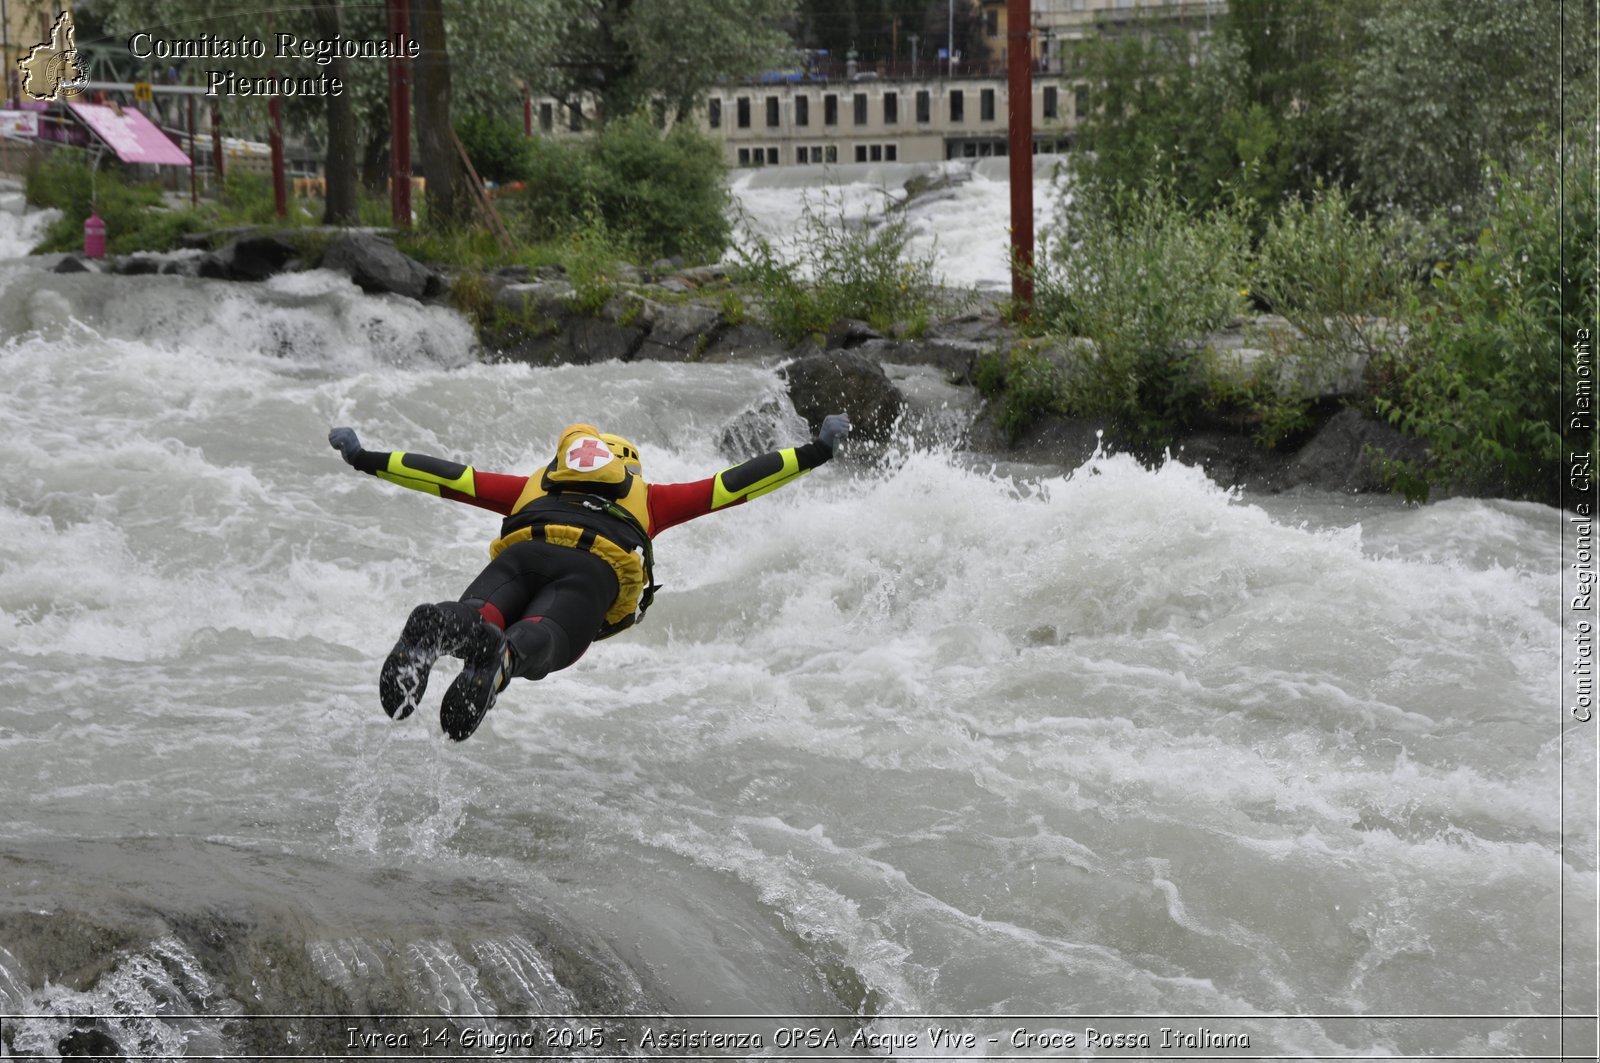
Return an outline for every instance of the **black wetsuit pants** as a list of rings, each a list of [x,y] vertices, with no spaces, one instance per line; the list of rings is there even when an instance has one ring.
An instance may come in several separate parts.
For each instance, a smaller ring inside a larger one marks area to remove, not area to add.
[[[584,653],[600,629],[619,589],[616,574],[608,563],[588,551],[535,539],[508,546],[483,570],[462,595],[461,602],[474,607],[490,622],[505,629],[514,660],[514,674],[535,680],[572,664]]]

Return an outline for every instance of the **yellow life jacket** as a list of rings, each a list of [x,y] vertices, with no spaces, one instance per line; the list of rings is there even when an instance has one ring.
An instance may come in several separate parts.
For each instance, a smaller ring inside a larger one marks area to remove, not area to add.
[[[536,538],[559,545],[587,550],[608,563],[617,576],[618,590],[597,639],[616,634],[640,620],[651,603],[655,589],[647,500],[648,484],[643,480],[638,450],[621,436],[599,432],[592,424],[574,424],[563,430],[554,458],[539,477],[531,477],[489,550],[494,558],[510,545]]]

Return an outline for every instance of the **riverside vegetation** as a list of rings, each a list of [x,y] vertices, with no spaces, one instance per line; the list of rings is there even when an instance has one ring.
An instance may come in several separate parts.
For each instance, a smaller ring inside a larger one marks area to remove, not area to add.
[[[1594,154],[1593,117],[1459,147],[1460,168],[1429,169],[1435,187],[1400,186],[1372,144],[1350,149],[1349,132],[1327,127],[1334,108],[1303,83],[1294,106],[1271,106],[1291,62],[1332,77],[1328,41],[1251,53],[1249,37],[1278,6],[1241,1],[1234,9],[1258,18],[1224,30],[1214,50],[1173,74],[1152,72],[1166,40],[1157,35],[1102,44],[1084,62],[1106,93],[1082,132],[1089,151],[1072,156],[1059,229],[1042,233],[1035,266],[1036,302],[1015,339],[980,358],[972,375],[1013,444],[1049,415],[1102,419],[1132,445],[1152,454],[1198,424],[1224,417],[1270,452],[1294,449],[1330,414],[1329,393],[1426,444],[1426,458],[1375,455],[1389,485],[1416,500],[1442,489],[1558,503],[1563,450],[1594,450],[1594,432],[1564,423],[1560,391],[1569,331],[1596,325],[1595,190],[1584,161]],[[486,280],[496,269],[560,266],[573,288],[572,308],[594,314],[618,293],[629,264],[671,258],[714,262],[731,243],[730,203],[717,145],[681,126],[665,133],[642,115],[610,122],[586,142],[528,140],[510,123],[484,116],[461,123],[460,134],[482,175],[499,186],[496,204],[516,240],[508,250],[478,227],[418,227],[394,236],[402,251],[450,270],[454,304],[490,328],[511,325]],[[912,337],[962,302],[938,283],[932,261],[908,253],[908,225],[892,209],[863,225],[848,225],[816,209],[787,246],[756,238],[736,254],[724,288],[702,291],[732,324],[751,314],[790,343],[851,317]],[[217,202],[198,211],[163,208],[160,195],[102,171],[95,188],[114,252],[170,247],[180,234],[273,220],[265,184],[231,177]],[[82,163],[58,155],[29,176],[29,201],[64,211],[38,250],[75,248],[88,207],[90,178]],[[1240,326],[1262,357],[1230,372],[1205,337]],[[1378,77],[1370,24],[1356,22],[1347,96],[1369,89],[1359,71]],[[309,246],[327,235],[301,216]],[[385,205],[372,202],[363,209],[379,225]],[[1193,130],[1221,131],[1192,145]],[[1368,21],[1395,16],[1378,6]]]

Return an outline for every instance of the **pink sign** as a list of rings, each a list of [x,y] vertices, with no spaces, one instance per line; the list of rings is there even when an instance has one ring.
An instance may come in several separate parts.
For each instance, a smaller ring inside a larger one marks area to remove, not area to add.
[[[138,110],[103,105],[68,102],[69,109],[99,138],[112,148],[122,161],[133,164],[190,166],[189,158]]]

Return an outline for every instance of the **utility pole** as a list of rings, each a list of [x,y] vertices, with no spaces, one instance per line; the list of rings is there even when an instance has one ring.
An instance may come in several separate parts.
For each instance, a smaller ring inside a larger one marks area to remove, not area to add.
[[[918,61],[919,55],[918,50],[920,35],[915,33],[911,33],[907,35],[911,43],[912,49],[912,77],[916,80],[918,73]]]
[[[1031,315],[1034,296],[1032,276],[1034,241],[1033,208],[1032,63],[1030,0],[1007,0],[1008,137],[1011,226],[1013,315],[1020,320]]]
[[[392,222],[397,228],[410,229],[412,219],[411,182],[411,112],[409,59],[402,57],[402,41],[409,38],[409,22],[408,0],[386,0],[387,27],[395,50],[389,64],[391,147],[390,173]]]
[[[954,0],[949,0],[948,9],[947,69],[947,77],[953,78],[954,52]]]
[[[281,98],[277,92],[269,97],[269,144],[271,155],[272,181],[276,218],[283,219],[287,217],[287,187],[286,183]],[[268,72],[270,78],[277,80],[277,71],[273,69]]]
[[[5,0],[0,0],[0,65],[4,66],[3,75],[5,79],[4,91],[5,105],[9,110],[16,107],[11,89],[13,70],[10,58],[9,31],[9,15]]]

